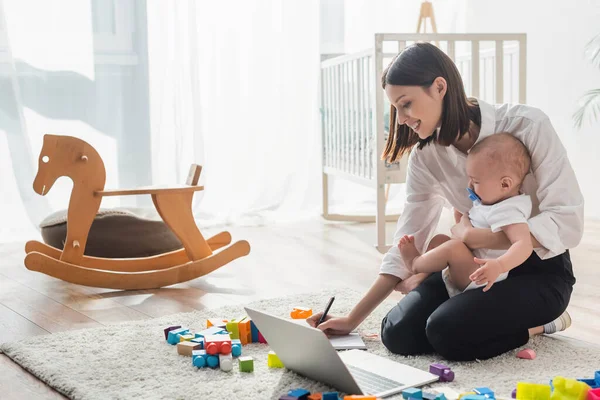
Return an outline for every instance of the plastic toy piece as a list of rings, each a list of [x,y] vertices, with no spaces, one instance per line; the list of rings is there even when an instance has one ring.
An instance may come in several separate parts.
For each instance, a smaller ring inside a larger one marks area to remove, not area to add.
[[[536,355],[535,351],[531,349],[523,349],[517,353],[517,357],[523,359],[528,359],[532,360],[535,359]]]
[[[313,393],[308,396],[307,400],[322,400],[322,393]]]
[[[231,342],[231,353],[233,357],[239,357],[242,353],[242,345],[240,340],[238,339],[232,339]]]
[[[338,392],[326,392],[322,393],[322,400],[339,400],[339,397]]]
[[[207,353],[211,355],[218,354],[230,354],[232,345],[229,335],[209,335],[204,337],[205,341],[204,346]]]
[[[553,389],[550,399],[553,400],[585,400],[588,392],[591,388],[586,383],[572,379],[565,378],[557,375],[552,381]]]
[[[219,354],[219,365],[221,370],[228,372],[232,370],[233,368],[232,354]]]
[[[183,328],[180,328],[169,331],[168,334],[167,342],[172,345],[175,345],[181,341],[180,339],[180,335],[187,334],[189,331],[189,329]]]
[[[268,356],[268,367],[271,368],[285,368],[283,364],[279,358],[274,351],[269,351]]]
[[[434,363],[430,365],[429,372],[440,377],[440,382],[452,382],[455,376],[451,368],[443,364],[438,363]]]
[[[475,393],[479,394],[477,395],[482,395],[488,398],[489,399],[493,399],[495,398],[495,394],[494,393],[490,388],[486,387],[480,387],[474,389]]]
[[[549,400],[551,395],[551,390],[550,385],[528,383],[526,382],[518,382],[516,390],[516,398],[519,399],[544,400]]]
[[[600,388],[596,388],[588,391],[588,395],[587,400],[600,400]]]
[[[580,381],[585,383],[593,389],[595,389],[600,388],[600,369],[599,371],[595,371],[594,378],[592,379],[577,379]]]
[[[43,144],[39,157],[37,174],[33,183],[33,190],[42,196],[47,194],[59,177],[68,176],[73,182],[67,215],[67,231],[64,249],[60,250],[36,241],[27,242],[25,249],[27,254],[24,261],[26,268],[69,282],[86,286],[127,290],[155,289],[188,281],[210,273],[226,264],[249,254],[251,245],[243,240],[231,244],[231,234],[224,232],[211,244],[203,236],[195,222],[192,211],[193,193],[205,189],[197,183],[202,166],[192,165],[190,172],[191,179],[184,185],[175,185],[168,188],[158,187],[118,190],[105,190],[106,172],[103,160],[95,148],[83,140],[71,136],[51,135],[46,134],[43,138]],[[155,207],[162,219],[182,243],[183,249],[149,257],[116,259],[84,256],[89,231],[100,207],[103,196],[140,195],[151,195]],[[212,251],[224,246],[220,252]]]
[[[221,329],[223,328],[212,326],[214,327],[208,328],[197,333],[196,332],[197,337],[203,338],[207,336],[214,335],[218,335],[222,334],[224,335],[228,335],[228,333],[226,329]]]
[[[246,317],[238,323],[239,337],[240,340],[243,346],[249,343],[252,343],[251,321],[249,317]]]
[[[295,390],[291,390],[288,392],[288,396],[290,396],[298,400],[307,400],[309,395],[310,395],[310,391],[303,389],[293,389]]]
[[[407,388],[402,391],[402,397],[407,400],[412,399],[423,399],[422,391],[421,389],[413,388]]]
[[[253,372],[254,368],[253,358],[251,357],[245,356],[243,357],[239,357],[239,368],[241,372]]]
[[[213,368],[217,368],[219,365],[219,359],[217,355],[208,355],[207,358],[207,363],[208,367]]]
[[[193,350],[192,353],[192,364],[197,367],[199,368],[203,368],[207,366],[207,363],[208,355],[205,350]]]
[[[201,344],[195,343],[188,341],[183,341],[177,344],[177,350],[178,354],[185,356],[192,356],[193,349],[194,350],[201,350]]]
[[[511,398],[516,399],[516,394],[517,390],[515,387],[511,393]]]
[[[173,330],[181,328],[181,326],[171,326],[169,327],[164,329],[164,332],[165,340],[168,340],[168,333]]]
[[[250,320],[251,326],[251,331],[252,343],[258,343],[259,341],[259,333],[258,329],[252,320]]]
[[[224,319],[212,318],[214,319],[208,319],[207,322],[207,328],[210,328],[214,326],[222,329],[226,329],[226,326],[228,321]]]
[[[311,308],[301,307],[296,307],[291,311],[290,315],[292,319],[305,319],[311,316],[312,316],[313,312]]]

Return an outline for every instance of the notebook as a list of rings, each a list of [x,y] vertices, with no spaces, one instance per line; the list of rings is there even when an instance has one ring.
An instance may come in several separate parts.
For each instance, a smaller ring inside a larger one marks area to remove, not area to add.
[[[350,349],[368,350],[362,338],[358,332],[352,332],[348,335],[334,336],[330,336],[329,338],[332,345],[336,350],[352,350]],[[290,321],[301,324],[306,324],[306,321],[303,319],[290,319]]]

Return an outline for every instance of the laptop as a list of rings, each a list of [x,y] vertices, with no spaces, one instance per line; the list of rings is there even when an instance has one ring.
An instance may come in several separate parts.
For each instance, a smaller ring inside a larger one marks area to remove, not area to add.
[[[245,307],[247,314],[255,324],[271,348],[278,356],[286,368],[306,377],[329,385],[344,393],[358,395],[369,395],[383,398],[399,393],[406,388],[421,386],[438,380],[439,376],[373,354],[363,350],[336,351],[328,338],[321,330],[311,327],[307,324],[303,325],[258,310]]]

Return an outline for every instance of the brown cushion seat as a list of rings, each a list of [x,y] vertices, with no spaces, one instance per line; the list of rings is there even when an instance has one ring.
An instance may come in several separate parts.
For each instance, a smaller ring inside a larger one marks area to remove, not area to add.
[[[131,208],[116,208],[114,209],[100,209],[95,218],[90,229],[84,254],[90,256],[112,258],[131,258],[151,256],[179,249],[183,247],[179,240],[157,214],[155,210]],[[67,230],[67,210],[60,210],[50,215],[42,221],[40,225],[43,241],[47,244],[56,248],[63,249]]]

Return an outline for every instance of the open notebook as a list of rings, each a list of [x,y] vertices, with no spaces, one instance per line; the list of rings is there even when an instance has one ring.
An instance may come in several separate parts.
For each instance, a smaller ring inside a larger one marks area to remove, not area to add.
[[[336,336],[330,336],[330,341],[333,346],[336,350],[349,350],[353,349],[366,350],[367,348],[363,340],[358,332],[352,332],[348,335]],[[302,324],[306,324],[306,321],[303,319],[291,319],[291,321],[297,323]]]

